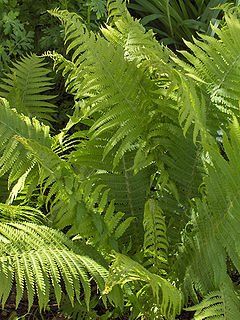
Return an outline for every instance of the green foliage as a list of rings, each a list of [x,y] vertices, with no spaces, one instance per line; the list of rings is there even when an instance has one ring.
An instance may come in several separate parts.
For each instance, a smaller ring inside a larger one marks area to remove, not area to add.
[[[0,130],[2,138],[0,146],[1,157],[0,160],[0,175],[2,176],[6,173],[8,173],[8,182],[10,186],[13,183],[17,182],[13,190],[12,197],[14,198],[18,192],[18,191],[22,189],[27,178],[36,174],[34,170],[35,166],[35,161],[29,152],[24,148],[20,142],[21,138],[37,139],[42,145],[51,146],[51,139],[49,135],[49,127],[41,125],[39,121],[35,119],[31,119],[24,116],[18,115],[16,111],[10,108],[9,104],[6,100],[2,98],[0,104],[1,108],[0,119]]]
[[[3,203],[0,203],[0,208],[1,214],[0,218],[1,222],[15,222],[13,221],[22,222],[29,222],[38,223],[40,224],[46,222],[46,216],[39,210],[32,208],[28,206],[16,205],[16,206]]]
[[[88,256],[86,256],[86,249],[82,253],[79,246],[75,246],[66,236],[57,231],[45,226],[27,222],[0,222],[1,239],[0,246],[1,256],[0,269],[1,281],[3,285],[0,292],[1,302],[3,306],[6,302],[11,291],[14,282],[16,286],[16,308],[23,297],[25,289],[27,293],[28,307],[29,311],[34,301],[35,294],[37,297],[40,309],[44,308],[48,305],[51,290],[51,286],[58,305],[60,304],[62,296],[62,285],[64,285],[67,295],[73,305],[75,297],[79,302],[81,289],[81,284],[85,295],[85,301],[88,306],[90,295],[90,284],[89,277],[92,277],[98,284],[99,288],[103,290],[104,282],[107,272],[105,268],[98,264]]]
[[[141,23],[147,28],[152,28],[161,41],[165,44],[170,45],[174,45],[175,48],[180,48],[183,46],[182,39],[191,40],[192,36],[198,32],[211,34],[212,32],[210,27],[210,23],[217,26],[221,20],[220,14],[221,10],[217,7],[229,1],[218,0],[204,1],[172,1],[166,0],[162,1],[152,0],[147,1],[141,0],[131,0],[129,6],[134,15],[141,18]]]
[[[35,53],[39,53],[51,49],[61,49],[62,39],[61,32],[61,28],[52,21],[47,14],[47,10],[58,7],[72,11],[77,12],[83,16],[88,22],[89,27],[95,29],[97,28],[98,20],[103,20],[106,15],[106,0],[96,1],[92,0],[87,2],[83,0],[79,1],[67,0],[53,1],[43,0],[40,2],[36,2],[32,0],[25,0],[21,1],[11,0],[0,0],[0,27],[1,35],[0,58],[1,67],[7,69],[10,60],[18,58],[22,55],[34,50]]]
[[[206,34],[186,44],[188,49],[179,58],[169,49],[158,43],[152,31],[146,31],[142,25],[129,14],[122,0],[108,0],[108,23],[98,32],[91,31],[90,5],[99,17],[105,15],[104,1],[87,3],[87,20],[75,12],[69,12],[71,1],[65,3],[64,10],[56,9],[50,11],[51,15],[58,18],[64,26],[66,53],[48,52],[44,55],[53,59],[55,69],[63,74],[67,91],[73,96],[74,106],[68,121],[56,136],[49,133],[50,128],[38,120],[52,120],[53,106],[48,103],[51,82],[43,59],[34,55],[25,57],[13,67],[1,84],[2,94],[0,120],[1,143],[0,160],[1,188],[6,191],[6,178],[10,191],[8,203],[0,205],[0,251],[0,276],[5,289],[0,290],[3,305],[16,287],[16,306],[26,295],[30,308],[36,298],[41,309],[46,309],[52,295],[63,312],[74,318],[112,319],[124,317],[131,319],[176,319],[185,305],[191,305],[187,310],[195,313],[194,319],[240,319],[239,284],[232,277],[240,274],[239,255],[239,156],[240,152],[239,99],[239,19],[237,13],[225,15],[220,27],[213,27],[216,38]],[[191,27],[175,19],[177,10],[184,12],[186,20],[193,14],[201,17],[193,25],[205,29],[212,17],[205,2],[188,5],[182,2],[168,2],[162,24],[179,23],[189,41]],[[199,24],[205,14],[205,25]]]
[[[152,300],[159,307],[159,311],[163,315],[170,319],[174,319],[175,315],[179,313],[181,306],[181,296],[180,292],[165,279],[157,275],[150,272],[138,263],[128,257],[118,253],[116,255],[110,271],[108,279],[105,290],[107,294],[114,286],[119,285],[123,286],[128,283],[135,282],[142,282],[147,285],[142,286],[141,294],[145,291],[147,291],[147,297],[145,296],[146,302],[145,300],[146,305],[150,304]],[[148,292],[149,287],[152,291]],[[151,298],[152,294],[154,299]]]
[[[0,13],[1,11],[0,19],[1,41],[0,56],[1,66],[6,68],[11,58],[17,57],[23,53],[33,49],[34,31],[28,29],[26,22],[21,19],[17,1],[13,0],[8,1],[2,0],[0,3]]]
[[[226,123],[232,115],[238,116],[238,110],[239,90],[236,85],[239,72],[239,65],[238,49],[239,51],[238,32],[240,25],[239,20],[233,16],[226,16],[226,25],[221,29],[214,29],[219,38],[217,39],[205,35],[201,35],[202,41],[194,39],[194,44],[186,42],[187,46],[191,49],[192,53],[187,52],[183,52],[184,57],[188,60],[189,64],[179,60],[177,61],[184,69],[188,77],[195,79],[197,85],[201,87],[202,91],[206,95],[207,103],[206,111],[202,112],[198,108],[202,108],[203,103],[197,97],[192,99],[193,116],[196,124],[199,123],[206,126],[204,118],[208,119],[207,124],[210,130],[216,121]],[[193,83],[188,80],[186,91],[191,91],[190,87]],[[192,112],[184,106],[183,114]]]
[[[217,292],[213,292],[209,294],[204,298],[202,302],[195,306],[187,308],[188,311],[195,311],[194,318],[195,320],[216,319],[237,319],[239,315],[239,310],[234,303],[239,303],[236,301],[236,297],[232,296],[225,286],[223,284],[222,290]]]
[[[160,273],[160,269],[164,268],[164,264],[166,264],[167,260],[167,253],[168,245],[166,231],[166,227],[164,219],[161,208],[158,205],[157,201],[150,199],[145,203],[144,218],[143,224],[144,226],[144,253],[148,258],[148,264],[152,265],[152,269],[155,270],[155,273]]]
[[[12,108],[16,108],[19,113],[23,113],[31,117],[36,117],[41,120],[52,120],[51,114],[54,113],[55,106],[49,102],[54,96],[45,94],[47,91],[52,88],[52,79],[48,75],[50,70],[46,68],[42,58],[36,56],[36,55],[33,55],[23,58],[20,62],[14,63],[10,73],[6,74],[6,77],[0,85],[0,95],[8,100],[9,103]]]
[[[197,289],[205,296],[209,290],[215,291],[223,285],[227,286],[228,294],[231,298],[233,304],[232,309],[239,315],[239,308],[238,295],[234,293],[234,289],[228,272],[227,257],[231,260],[236,269],[239,270],[239,251],[236,245],[238,237],[238,232],[235,228],[237,223],[238,215],[238,182],[239,178],[238,173],[239,136],[240,128],[236,118],[230,127],[229,138],[225,135],[223,141],[223,146],[226,153],[226,159],[219,153],[216,142],[209,138],[210,144],[206,146],[211,158],[211,164],[208,165],[208,175],[205,180],[206,195],[202,201],[197,201],[196,212],[193,217],[192,222],[194,229],[192,232],[195,236],[189,234],[185,245],[186,249],[184,252],[188,257],[191,251],[191,259],[188,260],[185,276],[186,286],[189,287],[189,281],[195,284]],[[217,259],[212,259],[213,255]]]
[[[102,114],[94,124],[91,129],[94,133],[93,137],[97,137],[108,130],[118,128],[106,145],[103,156],[105,157],[120,140],[122,142],[115,156],[114,166],[115,168],[124,154],[144,131],[147,124],[140,115],[144,111],[149,114],[154,106],[154,85],[144,77],[144,73],[134,65],[124,60],[123,48],[119,47],[115,47],[102,37],[95,38],[94,33],[89,33],[79,18],[75,14],[71,14],[65,11],[56,11],[51,13],[60,18],[65,25],[66,31],[66,42],[70,43],[68,47],[67,52],[74,49],[73,58],[74,68],[70,71],[67,88],[70,92],[75,94],[75,99],[81,99],[84,97],[90,97],[82,108],[84,113],[90,115],[98,113]],[[117,68],[118,63],[122,65],[122,69]],[[130,114],[131,122],[126,121]],[[118,129],[120,120],[123,125]],[[131,82],[134,76],[136,82]],[[148,95],[145,91],[153,93]],[[77,82],[76,77],[75,71],[77,74]],[[77,71],[81,68],[81,72]]]

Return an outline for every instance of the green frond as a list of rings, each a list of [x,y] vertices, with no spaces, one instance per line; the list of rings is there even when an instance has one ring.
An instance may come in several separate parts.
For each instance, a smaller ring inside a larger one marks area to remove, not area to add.
[[[41,211],[28,206],[16,205],[11,205],[3,203],[0,203],[0,220],[1,222],[5,222],[18,221],[18,222],[23,221],[27,221],[37,223],[42,223],[47,220],[46,219],[45,215],[42,214]]]
[[[70,164],[66,160],[59,157],[57,153],[52,150],[49,146],[45,146],[39,143],[35,140],[21,138],[21,143],[31,155],[38,166],[39,175],[38,182],[40,185],[40,191],[43,197],[47,191],[47,195],[45,198],[45,205],[50,207],[51,219],[57,223],[60,218],[66,219],[66,215],[71,216],[72,211],[74,211],[77,205],[82,202],[83,198],[82,194],[79,190],[81,183],[81,179],[83,179],[85,175],[76,175]],[[76,192],[78,192],[78,197],[76,196]],[[54,210],[56,206],[56,211]]]
[[[208,102],[207,111],[208,117],[218,116],[219,118],[223,119],[225,124],[227,119],[229,119],[228,115],[232,115],[239,116],[239,89],[238,84],[240,72],[239,42],[238,38],[240,27],[240,22],[236,17],[225,15],[226,24],[222,29],[214,27],[214,30],[218,36],[218,39],[205,35],[201,35],[201,41],[194,38],[194,43],[186,42],[186,44],[192,53],[186,52],[182,52],[188,63],[183,62],[179,59],[174,59],[177,63],[183,67],[187,76],[193,78],[198,84],[200,88],[207,93],[208,99],[212,102]],[[185,110],[185,118],[191,115],[190,111]],[[221,115],[221,113],[226,114],[225,119]]]
[[[101,183],[95,179],[101,180],[101,174],[94,173],[88,178],[86,162],[80,157],[76,158],[76,154],[80,155],[80,149],[70,155],[70,160],[72,158],[77,159],[77,163],[72,162],[75,166],[75,170],[71,167],[71,163],[67,162],[68,159],[62,159],[54,152],[50,149],[39,144],[35,141],[21,138],[21,143],[31,152],[39,166],[41,193],[44,194],[47,189],[46,205],[50,204],[50,215],[53,220],[54,225],[61,229],[72,226],[67,233],[70,236],[78,235],[82,237],[86,237],[92,238],[92,242],[104,247],[109,241],[116,242],[126,231],[135,217],[124,217],[125,214],[116,210],[113,201],[109,205],[108,201],[110,189],[105,189],[108,187],[103,178]],[[93,229],[95,229],[94,236],[92,236]],[[113,195],[109,198],[113,199]],[[117,245],[115,242],[115,249]],[[79,168],[80,172],[76,169]],[[84,168],[83,172],[80,171]]]
[[[171,123],[159,123],[153,126],[148,136],[149,146],[154,145],[153,149],[148,151],[149,154],[153,156],[154,161],[158,167],[160,174],[159,182],[164,189],[169,182],[170,189],[178,200],[185,205],[189,198],[193,198],[199,194],[198,188],[202,181],[202,177],[204,170],[202,163],[202,147],[193,143],[191,134],[193,133],[190,132],[184,136],[181,128]],[[176,190],[172,190],[174,187]]]
[[[91,129],[94,138],[109,130],[113,131],[112,137],[107,144],[103,156],[105,157],[117,144],[121,142],[115,155],[114,166],[116,166],[125,153],[132,148],[132,144],[136,143],[143,134],[146,129],[147,124],[151,121],[151,112],[154,108],[155,91],[154,83],[145,77],[144,71],[140,69],[134,64],[125,60],[123,49],[119,46],[114,46],[105,39],[88,32],[81,20],[76,14],[71,14],[64,11],[52,12],[64,21],[66,37],[66,42],[68,45],[68,52],[72,52],[72,61],[75,65],[76,72],[70,72],[68,80],[68,86],[75,95],[75,100],[84,99],[82,106],[84,114],[96,114],[98,117]],[[149,118],[148,123],[144,120]]]
[[[138,151],[139,161],[151,161],[155,172],[152,177],[151,188],[153,197],[157,197],[159,205],[164,214],[169,235],[169,253],[174,255],[181,240],[181,233],[178,231],[184,229],[186,224],[189,220],[188,212],[191,206],[189,199],[193,199],[200,196],[200,189],[205,171],[203,164],[203,152],[202,148],[199,144],[195,145],[192,140],[192,131],[190,131],[184,136],[181,128],[174,124],[170,123],[156,124],[149,133],[148,139],[148,143]]]
[[[215,291],[222,287],[222,283],[227,285],[225,297],[229,301],[234,301],[236,312],[238,312],[238,316],[231,319],[238,319],[239,315],[239,308],[238,295],[235,291],[228,270],[228,262],[229,260],[239,273],[240,269],[239,261],[240,253],[238,245],[239,239],[239,234],[237,226],[239,222],[239,191],[240,175],[239,177],[240,128],[238,122],[235,118],[230,126],[229,137],[225,133],[223,139],[223,149],[225,153],[225,157],[222,156],[216,141],[209,136],[204,146],[208,154],[207,171],[208,175],[204,178],[205,192],[202,200],[196,199],[193,208],[192,220],[186,228],[185,233],[185,238],[182,249],[184,253],[179,255],[178,278],[182,277],[181,272],[185,280],[185,294],[192,296],[192,284],[195,289],[203,295],[207,295],[211,291]]]
[[[74,63],[75,62],[70,61],[64,57],[60,54],[54,51],[55,52],[47,52],[43,54],[43,57],[48,57],[52,59],[54,63],[54,66],[53,66],[56,71],[62,72],[62,74],[65,78],[65,84],[66,88],[69,93],[74,94],[76,93],[76,89],[74,85],[75,81],[77,81],[79,76],[77,72],[77,69]],[[73,79],[75,80],[73,83]],[[78,79],[81,80],[81,78]]]
[[[183,128],[183,132],[185,136],[187,132],[193,125],[193,142],[196,143],[200,133],[201,138],[204,139],[208,123],[206,118],[207,118],[206,98],[204,96],[199,90],[192,79],[186,78],[182,74],[179,78],[179,85],[178,100],[180,108],[179,109],[179,122]]]
[[[50,146],[51,144],[51,138],[49,134],[49,127],[43,125],[35,119],[31,119],[25,116],[19,115],[15,110],[11,109],[8,102],[2,98],[0,102],[0,130],[1,136],[0,151],[1,155],[0,160],[0,177],[7,173],[9,185],[16,183],[12,192],[12,198],[14,198],[19,191],[23,188],[25,181],[27,177],[36,174],[35,167],[35,161],[30,152],[28,152],[20,142],[21,138],[32,139],[38,141],[41,145]]]
[[[46,68],[46,64],[43,59],[33,54],[23,58],[19,61],[14,63],[12,68],[10,68],[11,73],[7,73],[5,78],[3,78],[0,84],[0,95],[8,100],[11,107],[16,108],[19,113],[22,113],[30,117],[35,117],[41,120],[45,120],[52,121],[52,114],[55,110],[56,106],[48,101],[53,99],[55,97],[46,93],[53,87],[52,79],[49,76],[50,70]]]
[[[58,226],[61,228],[71,225],[71,227],[66,234],[69,236],[74,236],[77,238],[88,238],[90,243],[91,243],[99,249],[108,250],[109,252],[112,250],[119,250],[119,243],[121,243],[121,238],[133,224],[135,219],[134,217],[128,217],[122,212],[117,211],[112,200],[109,205],[106,197],[101,199],[101,203],[97,204],[91,201],[94,196],[94,194],[87,200],[83,198],[82,203],[75,203],[73,213],[69,218],[69,212],[66,212],[58,222]],[[67,209],[72,209],[69,204]],[[106,204],[103,204],[104,200]]]
[[[172,60],[176,61],[176,56],[169,50],[163,46],[155,39],[152,31],[146,31],[139,21],[133,19],[126,9],[122,1],[110,1],[109,10],[109,14],[113,21],[112,25],[106,25],[102,30],[103,35],[112,43],[119,45],[123,48],[125,60],[133,61],[137,67],[143,69],[148,77],[157,83],[159,90],[157,90],[160,109],[165,101],[171,98],[178,101],[179,117],[179,123],[183,126],[185,134],[194,123],[193,139],[195,143],[200,132],[203,135],[206,128],[206,114],[204,97],[198,91],[193,82],[188,78],[184,78],[182,73],[180,73],[176,70],[176,66]],[[169,109],[173,108],[173,102],[168,104]],[[180,59],[181,64],[183,63]]]
[[[89,31],[84,25],[81,18],[74,14],[58,10],[51,13],[62,21],[65,27],[65,38],[69,53],[72,53],[72,59],[67,61],[61,56],[53,54],[56,63],[65,74],[67,81],[68,90],[74,95],[77,105],[81,110],[81,119],[91,116],[93,122],[87,135],[70,158],[74,168],[81,164],[87,167],[83,191],[86,197],[94,195],[95,200],[100,200],[105,191],[109,189],[109,200],[115,199],[116,210],[140,217],[142,226],[142,215],[153,167],[161,173],[158,183],[164,203],[166,189],[176,198],[174,204],[174,211],[183,216],[183,211],[189,207],[188,199],[198,195],[198,187],[202,181],[201,152],[200,148],[192,143],[192,138],[188,135],[184,136],[178,122],[179,112],[176,90],[179,79],[172,80],[172,65],[168,66],[164,55],[156,56],[159,45],[151,33],[146,34],[142,26],[125,12],[128,18],[118,16],[114,21],[119,21],[119,25],[108,31],[119,36],[120,41],[113,41],[109,33],[104,38]],[[131,24],[135,25],[139,42],[131,42],[132,49],[126,49],[125,45],[131,28]],[[138,56],[140,49],[133,58],[127,57],[126,50],[135,50],[134,46],[148,48],[151,41],[152,45],[143,57]],[[121,18],[126,25],[127,31],[121,36],[124,25],[121,26]],[[198,128],[193,134],[196,139],[201,126],[198,122]],[[192,119],[187,122],[189,127]],[[79,166],[78,172],[83,172]],[[112,1],[111,6],[116,6]],[[145,72],[149,66],[149,72]],[[128,160],[130,153],[132,158]]]
[[[227,319],[238,319],[240,314],[238,305],[240,301],[235,297],[231,295],[231,290],[229,293],[228,287],[224,283],[221,290],[216,292],[212,292],[205,297],[199,304],[192,307],[185,309],[188,311],[195,311],[193,320],[201,320],[214,319],[218,320]]]
[[[107,3],[108,15],[108,19],[114,19],[112,20],[118,19],[118,18],[126,15],[130,17],[130,16],[127,10],[126,5],[126,1],[124,0],[108,0]]]
[[[118,253],[115,255],[115,259],[111,267],[105,290],[106,293],[110,292],[115,285],[125,286],[128,283],[146,283],[142,290],[147,290],[149,287],[152,291],[152,294],[157,305],[159,305],[162,315],[169,319],[173,319],[180,312],[181,308],[182,299],[181,294],[178,289],[165,279],[157,275],[150,272],[141,265],[128,257]],[[149,303],[146,300],[145,303]]]
[[[104,135],[110,137],[104,147],[103,158],[107,157],[114,149],[114,162],[115,170],[126,152],[137,148],[146,141],[152,140],[154,146],[156,143],[156,136],[166,135],[170,134],[167,129],[165,133],[163,128],[172,126],[173,120],[177,131],[178,113],[176,102],[168,94],[170,89],[165,89],[164,83],[159,87],[159,83],[157,83],[146,76],[145,70],[141,68],[133,61],[126,61],[125,49],[117,44],[112,44],[97,35],[97,37],[87,31],[82,22],[75,14],[65,12],[58,11],[54,14],[61,18],[64,22],[66,30],[66,39],[69,50],[74,51],[72,61],[77,71],[70,72],[66,82],[73,84],[74,91],[76,100],[81,97],[81,106],[83,110],[83,114],[96,116],[97,118],[90,130],[92,132],[91,137],[94,143]],[[164,153],[169,153],[167,139],[163,138],[158,140],[164,157],[158,159],[164,158],[168,161],[167,157]],[[64,64],[69,71],[68,63],[62,61],[61,68]],[[143,30],[139,34],[140,42],[144,34]],[[198,124],[198,128],[194,134],[195,138],[199,130],[200,124]],[[179,134],[182,136],[181,129],[178,127]],[[180,175],[179,180],[180,182],[184,175]],[[150,159],[154,159],[154,155],[150,155]],[[160,72],[165,74],[165,68]],[[180,146],[184,151],[185,146]],[[190,173],[194,171],[190,170],[186,171]],[[143,28],[139,26],[139,30]],[[145,60],[149,60],[147,56]],[[105,49],[107,45],[108,50]]]
[[[33,303],[35,297],[37,297],[40,309],[45,308],[49,301],[50,294],[52,290],[59,306],[61,301],[63,289],[62,285],[64,285],[67,295],[73,305],[75,300],[80,301],[81,290],[85,295],[85,301],[88,307],[90,296],[90,279],[93,278],[97,284],[100,290],[103,290],[107,272],[105,268],[93,260],[87,253],[85,248],[81,253],[81,247],[77,246],[63,234],[48,227],[25,222],[19,223],[0,223],[0,232],[1,236],[0,243],[0,271],[1,282],[5,284],[0,289],[0,298],[3,305],[5,304],[14,284],[16,285],[16,307],[23,297],[24,292],[27,292],[29,310]]]
[[[123,219],[124,215],[125,214],[121,212],[117,212],[115,215],[114,212],[115,210],[114,203],[112,200],[110,204],[108,207],[104,216],[104,222],[106,223],[108,230],[109,234],[114,234],[116,238],[116,239],[120,238],[127,229],[130,224],[134,219],[133,217],[127,219],[123,222],[121,222]]]
[[[165,68],[165,63],[169,61],[169,56],[174,54],[170,50],[163,46],[154,38],[154,34],[152,30],[146,31],[144,27],[140,24],[138,20],[133,18],[128,11],[124,2],[120,0],[116,0],[112,1],[108,1],[108,24],[104,26],[101,30],[103,34],[108,40],[114,44],[117,44],[123,47],[125,54],[125,59],[129,61],[135,61],[136,65],[143,67],[152,77],[155,71],[163,73]]]
[[[156,273],[161,273],[161,269],[165,269],[167,264],[168,244],[166,232],[166,228],[165,221],[161,208],[159,206],[157,201],[153,199],[149,199],[145,205],[143,225],[144,225],[144,253],[149,259],[148,263]]]
[[[103,159],[104,150],[108,141],[111,136],[107,133],[91,140],[91,134],[89,141],[87,138],[81,141],[74,152],[70,155],[69,159],[72,165],[79,173],[84,166],[86,169],[86,181],[82,182],[87,186],[83,189],[87,190],[89,185],[91,195],[97,186],[104,185],[106,189],[99,190],[99,194],[103,193],[105,190],[109,190],[109,199],[112,200],[114,199],[117,210],[124,212],[132,216],[137,216],[142,215],[145,200],[152,172],[151,168],[146,168],[135,175],[133,171],[134,159],[134,151],[126,153],[115,169],[113,169],[112,160],[114,156],[114,150],[111,152]],[[84,191],[85,195],[89,192]],[[99,195],[99,202],[101,198]]]

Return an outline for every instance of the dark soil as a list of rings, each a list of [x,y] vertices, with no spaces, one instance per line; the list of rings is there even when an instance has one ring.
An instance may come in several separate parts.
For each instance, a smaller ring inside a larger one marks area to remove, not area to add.
[[[37,302],[34,303],[30,311],[28,313],[28,304],[27,299],[23,299],[19,304],[17,310],[15,310],[16,306],[15,301],[15,293],[13,292],[8,299],[4,307],[4,309],[0,309],[0,320],[6,320],[15,319],[16,315],[18,317],[25,316],[24,320],[65,320],[69,319],[63,316],[64,315],[59,314],[59,309],[55,301],[50,301],[48,309],[40,314],[39,309]]]

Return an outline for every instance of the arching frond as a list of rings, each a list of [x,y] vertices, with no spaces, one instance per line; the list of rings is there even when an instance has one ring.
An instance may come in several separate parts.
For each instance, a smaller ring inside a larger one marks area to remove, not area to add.
[[[16,308],[23,297],[24,292],[26,291],[28,300],[28,308],[30,309],[33,303],[35,297],[37,297],[40,308],[46,308],[49,301],[50,294],[53,290],[58,306],[61,301],[63,290],[62,284],[72,304],[75,300],[80,301],[80,293],[84,291],[86,304],[88,305],[90,297],[90,278],[92,277],[96,282],[100,290],[103,290],[107,272],[105,268],[96,262],[87,254],[86,249],[76,246],[63,234],[57,231],[47,227],[25,222],[19,223],[15,222],[9,223],[0,223],[0,224],[0,271],[0,276],[2,284],[0,291],[0,298],[3,306],[5,304],[14,285],[16,286]]]
[[[41,213],[41,211],[28,206],[16,205],[11,205],[3,203],[0,203],[0,221],[3,222],[11,222],[16,221],[20,222],[21,221],[38,223],[42,223],[46,220],[46,216]]]
[[[101,30],[104,36],[111,42],[119,45],[124,48],[125,58],[130,61],[134,61],[138,66],[143,68],[150,74],[156,76],[157,71],[158,72],[163,73],[165,69],[165,63],[169,60],[169,56],[174,54],[168,49],[160,44],[154,37],[152,30],[146,31],[144,27],[140,24],[138,20],[133,18],[128,11],[124,2],[120,0],[110,1],[108,3],[108,25],[105,25]]]
[[[120,204],[118,210],[128,213],[137,212],[142,215],[146,192],[149,185],[150,177],[148,170],[152,164],[160,173],[160,178],[158,182],[162,192],[166,187],[169,193],[175,196],[175,208],[179,209],[178,200],[183,208],[188,205],[188,199],[198,195],[198,187],[202,180],[201,163],[201,149],[194,145],[190,136],[184,137],[178,121],[179,114],[175,84],[178,85],[179,78],[174,83],[167,74],[172,72],[172,66],[167,66],[167,60],[164,55],[160,57],[156,56],[159,46],[152,34],[146,35],[144,29],[125,12],[122,19],[114,8],[122,3],[110,2],[117,17],[113,19],[116,24],[119,18],[119,25],[103,31],[108,33],[105,38],[90,32],[84,25],[80,17],[75,14],[57,10],[50,12],[64,23],[68,52],[72,54],[72,60],[68,61],[57,54],[52,55],[56,64],[65,75],[67,80],[67,88],[75,97],[77,106],[81,108],[81,117],[87,117],[91,115],[94,121],[90,125],[90,131],[87,136],[90,141],[82,143],[72,158],[75,163],[83,163],[91,168],[85,190],[86,194],[92,194],[96,187],[95,199],[100,198],[104,191],[110,189],[109,196],[115,200],[116,207]],[[128,34],[131,30],[130,24],[134,24],[138,31],[136,40],[130,41],[131,49],[125,46],[128,40]],[[152,42],[151,49],[140,56],[140,47],[148,48]],[[133,163],[129,166],[126,159],[131,152]],[[111,38],[112,33],[120,38],[119,43]],[[198,130],[193,134],[196,140],[201,125],[198,123]],[[131,51],[132,57],[126,55],[127,50]],[[188,128],[192,122],[190,118]],[[140,173],[135,175],[131,173]]]
[[[220,153],[216,141],[209,136],[205,147],[208,152],[209,160],[207,165],[208,169],[208,176],[205,177],[204,181],[206,193],[201,201],[196,199],[196,206],[193,211],[192,221],[189,225],[191,232],[185,232],[186,238],[183,248],[183,255],[179,255],[179,274],[183,273],[188,294],[192,294],[190,287],[193,282],[195,289],[205,295],[210,291],[215,291],[219,289],[223,283],[227,285],[226,298],[230,300],[238,299],[233,287],[229,273],[227,260],[229,260],[240,273],[240,267],[239,262],[240,252],[237,244],[239,240],[239,234],[237,226],[239,219],[239,190],[238,186],[240,182],[239,170],[240,134],[240,126],[235,118],[230,127],[229,137],[224,133],[223,146],[225,154],[225,159]],[[240,309],[236,307],[239,316]],[[187,264],[183,268],[183,262]],[[240,304],[237,301],[236,305]]]
[[[109,202],[108,194],[111,190],[106,188],[110,186],[104,184],[104,180],[102,180],[102,184],[98,184],[93,174],[88,177],[86,163],[79,158],[74,170],[69,162],[58,157],[50,148],[44,147],[35,141],[24,139],[22,137],[21,141],[25,148],[30,151],[39,165],[41,192],[44,195],[47,190],[46,205],[50,205],[50,215],[54,225],[62,230],[66,227],[70,227],[67,233],[70,236],[78,236],[92,239],[92,242],[100,247],[107,247],[110,241],[115,249],[117,248],[117,241],[126,231],[135,217],[125,217],[124,213],[119,211],[120,205],[115,206],[113,201]]]
[[[137,68],[134,64],[129,62],[124,59],[124,50],[119,46],[115,46],[103,38],[88,32],[81,20],[77,15],[68,13],[65,11],[55,11],[51,13],[64,21],[66,38],[68,46],[68,52],[72,52],[72,61],[75,65],[75,69],[79,72],[70,72],[68,80],[68,86],[75,95],[75,100],[84,99],[82,106],[84,113],[99,115],[91,129],[94,138],[110,129],[114,130],[112,138],[107,143],[104,153],[105,157],[120,141],[121,143],[115,155],[114,165],[116,166],[125,153],[143,134],[147,125],[151,120],[151,113],[154,107],[155,90],[154,83],[145,77],[143,70]],[[148,123],[144,120],[149,118]]]
[[[142,290],[147,290],[150,288],[154,297],[155,301],[160,307],[162,315],[170,319],[171,319],[180,312],[181,308],[182,298],[180,293],[177,288],[165,279],[157,275],[150,272],[138,263],[128,257],[121,254],[116,254],[115,259],[111,267],[105,290],[106,293],[110,292],[115,285],[119,285],[123,286],[128,283],[132,283],[141,282],[146,284]]]
[[[38,141],[41,145],[50,146],[51,144],[51,138],[49,134],[49,127],[43,125],[38,121],[18,114],[15,110],[11,109],[8,103],[5,99],[1,99],[0,104],[0,130],[1,136],[0,151],[1,155],[0,160],[0,177],[7,173],[9,185],[17,182],[13,191],[13,198],[23,187],[27,177],[36,175],[35,166],[35,162],[30,152],[28,152],[20,142],[21,137]]]

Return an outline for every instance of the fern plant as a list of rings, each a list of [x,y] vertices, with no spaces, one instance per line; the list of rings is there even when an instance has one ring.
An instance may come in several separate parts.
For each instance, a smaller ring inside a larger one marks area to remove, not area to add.
[[[59,306],[63,293],[63,285],[66,293],[73,305],[75,299],[80,301],[80,293],[82,289],[84,293],[86,305],[88,306],[90,297],[90,277],[93,277],[102,291],[104,288],[104,283],[107,273],[106,269],[90,257],[87,247],[81,248],[80,244],[76,245],[63,234],[56,230],[50,228],[39,223],[39,219],[42,219],[42,214],[31,208],[16,208],[9,206],[1,205],[3,214],[1,217],[0,229],[1,235],[0,243],[1,251],[1,263],[0,261],[2,287],[0,295],[3,307],[8,298],[14,283],[16,290],[16,308],[17,308],[25,292],[27,293],[28,305],[29,311],[33,304],[34,298],[37,297],[40,309],[46,308],[49,301],[50,293],[54,293],[56,300]],[[28,213],[34,212],[33,222],[21,221],[22,215],[27,210]],[[16,220],[10,221],[13,219],[12,211]],[[9,217],[9,221],[5,218]]]
[[[21,61],[13,63],[13,66],[10,73],[6,74],[6,77],[0,85],[0,96],[6,98],[12,108],[16,108],[19,112],[32,117],[36,117],[40,120],[53,120],[52,115],[54,113],[56,106],[47,100],[53,99],[54,95],[46,95],[47,91],[52,88],[52,83],[51,79],[48,75],[50,70],[46,68],[42,58],[34,55],[24,57]]]
[[[64,129],[54,137],[49,132],[49,127],[28,115],[21,115],[22,109],[1,99],[0,131],[3,137],[1,147],[1,174],[8,177],[11,189],[8,203],[0,206],[3,220],[0,224],[2,248],[0,274],[7,290],[1,292],[1,300],[5,303],[15,283],[17,305],[26,291],[30,307],[36,297],[41,308],[46,308],[51,292],[60,306],[63,291],[72,305],[81,301],[84,292],[86,305],[81,308],[77,304],[70,314],[86,314],[91,291],[95,297],[103,297],[106,318],[126,316],[130,319],[175,319],[189,303],[196,319],[224,318],[238,320],[240,309],[238,286],[232,280],[232,270],[239,274],[238,203],[240,135],[238,119],[239,79],[237,37],[239,26],[238,16],[226,15],[222,28],[214,29],[219,38],[205,36],[187,45],[194,53],[184,52],[184,58],[178,57],[168,49],[159,44],[151,31],[146,31],[140,23],[131,17],[122,0],[108,0],[109,20],[99,33],[93,33],[77,14],[57,9],[49,12],[63,22],[67,57],[55,52],[45,54],[53,59],[55,67],[66,78],[66,90],[74,96],[74,111]],[[47,222],[37,209],[29,209],[31,203],[40,208],[47,214]],[[38,81],[45,86],[46,74],[40,72]],[[23,206],[19,192],[28,192]],[[13,81],[6,91],[12,91]],[[19,63],[17,74],[22,70]],[[19,86],[19,97],[23,91]],[[100,314],[92,311],[97,318]],[[11,93],[5,97],[10,100]]]

